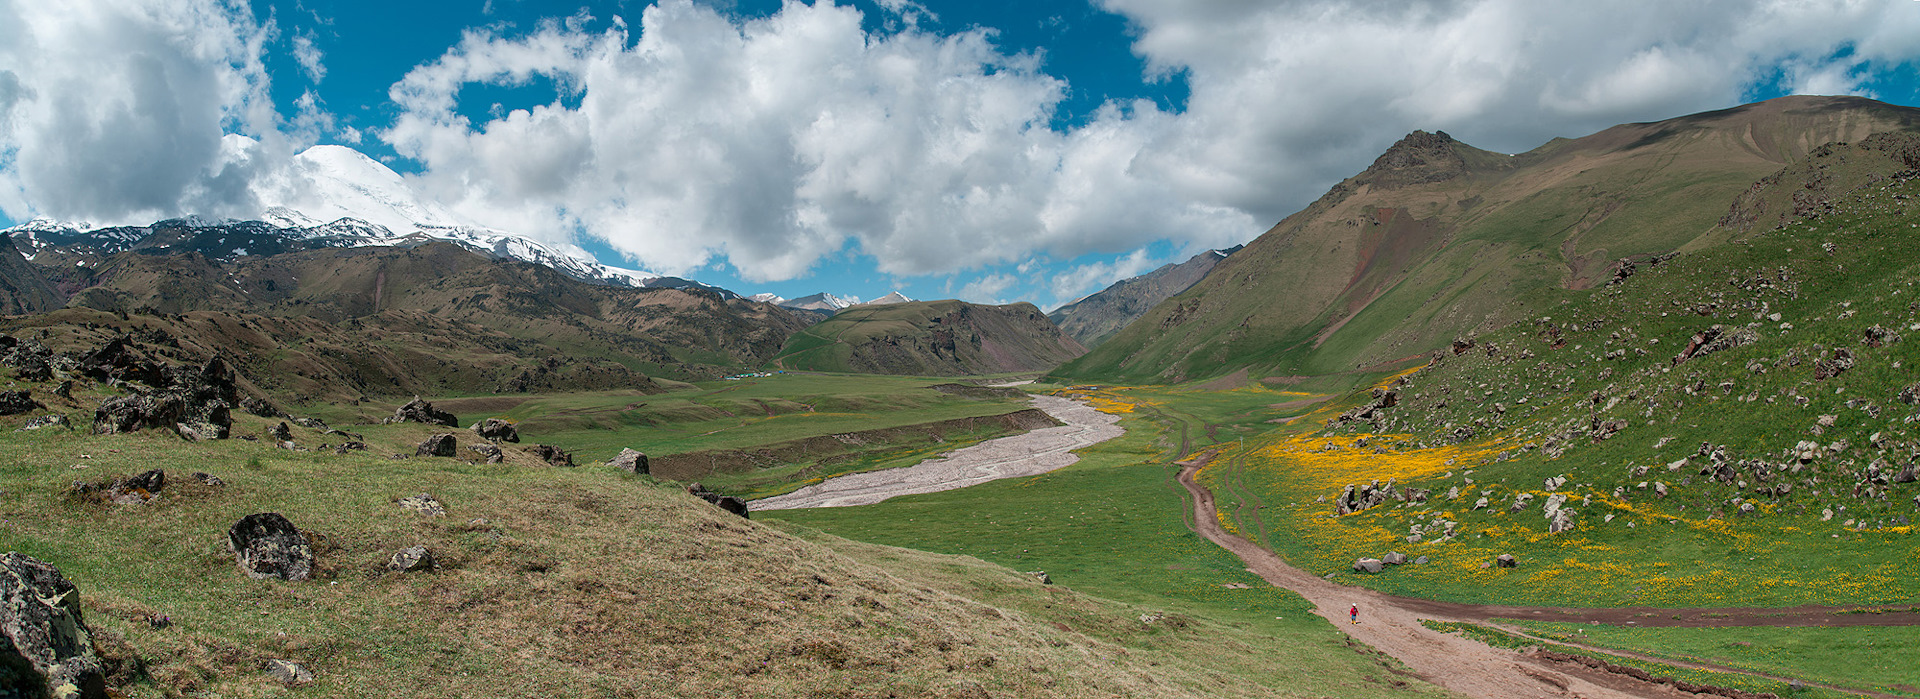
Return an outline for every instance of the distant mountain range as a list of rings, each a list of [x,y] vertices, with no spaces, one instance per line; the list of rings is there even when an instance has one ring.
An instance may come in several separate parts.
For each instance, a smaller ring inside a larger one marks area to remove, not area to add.
[[[1235,246],[1228,249],[1205,251],[1181,263],[1164,265],[1150,272],[1116,282],[1103,290],[1055,310],[1049,316],[1062,330],[1089,348],[1097,346],[1164,300],[1189,288],[1213,269],[1215,265],[1245,246]]]
[[[311,249],[381,246],[410,247],[441,239],[494,258],[539,263],[579,280],[608,285],[650,288],[702,289],[735,299],[735,292],[691,280],[601,264],[579,249],[562,249],[522,235],[461,223],[457,217],[418,193],[397,173],[351,148],[325,145],[313,147],[296,156],[294,170],[302,179],[286,201],[273,203],[257,221],[188,217],[139,226],[106,226],[38,219],[1,231],[13,237],[30,260],[47,251],[69,254],[104,255],[133,250],[149,252],[195,252],[223,262],[249,255],[267,255]]]
[[[823,292],[793,299],[787,299],[771,293],[756,294],[750,297],[751,300],[769,303],[792,309],[821,312],[830,315],[847,308],[864,305],[884,305],[914,301],[897,291],[864,303],[854,296],[839,296]]]

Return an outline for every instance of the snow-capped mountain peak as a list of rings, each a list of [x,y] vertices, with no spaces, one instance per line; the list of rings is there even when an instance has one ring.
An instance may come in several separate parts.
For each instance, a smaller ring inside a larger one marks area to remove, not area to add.
[[[131,249],[163,224],[176,228],[206,229],[227,226],[250,226],[256,233],[303,246],[351,247],[409,245],[435,240],[448,241],[493,257],[537,263],[582,280],[604,284],[639,287],[699,288],[737,299],[732,292],[695,281],[602,264],[576,245],[547,243],[531,237],[472,224],[416,190],[406,178],[352,148],[321,144],[298,154],[282,181],[256,191],[265,207],[258,224],[193,216],[142,226],[97,227],[92,225],[37,219],[5,231],[36,249],[55,240],[62,244],[83,243],[91,252],[112,253]],[[220,237],[220,248],[201,251],[215,257],[236,256],[278,245],[258,246]]]

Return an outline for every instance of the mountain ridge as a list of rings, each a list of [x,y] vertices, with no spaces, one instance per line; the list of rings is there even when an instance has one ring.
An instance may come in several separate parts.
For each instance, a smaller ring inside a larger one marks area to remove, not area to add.
[[[1180,382],[1249,368],[1256,376],[1334,373],[1403,360],[1527,315],[1610,279],[1621,260],[1661,254],[1705,241],[1733,198],[1760,179],[1829,142],[1857,140],[1877,132],[1920,129],[1920,111],[1859,98],[1791,97],[1661,121],[1616,126],[1579,139],[1555,139],[1529,152],[1510,156],[1474,148],[1442,134],[1411,133],[1363,171],[1335,185],[1320,199],[1278,223],[1189,289],[1168,299],[1091,352],[1054,372],[1065,379]]]
[[[1056,309],[1048,314],[1049,318],[1065,332],[1088,348],[1096,347],[1159,303],[1195,284],[1218,263],[1245,246],[1235,246],[1227,249],[1204,251],[1183,262],[1166,264],[1146,273],[1115,282],[1102,290]]]
[[[1086,351],[1029,303],[990,306],[951,300],[858,305],[791,336],[768,366],[782,369],[908,375],[954,376],[1046,370]]]

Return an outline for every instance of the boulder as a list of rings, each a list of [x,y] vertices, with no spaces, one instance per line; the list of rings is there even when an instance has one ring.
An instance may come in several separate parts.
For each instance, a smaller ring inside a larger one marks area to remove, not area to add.
[[[0,416],[22,414],[45,408],[45,406],[31,399],[31,394],[29,390],[15,390],[13,391],[0,391]]]
[[[388,570],[407,572],[421,570],[429,570],[436,567],[435,559],[429,550],[424,546],[417,545],[402,549],[392,555],[387,565]]]
[[[1423,555],[1415,559],[1413,563],[1417,565],[1423,565],[1429,563],[1430,560],[1429,557]]]
[[[1385,565],[1400,565],[1406,563],[1408,559],[1405,555],[1398,552],[1390,552],[1380,559]]]
[[[1371,558],[1360,558],[1354,562],[1353,567],[1354,572],[1360,572],[1372,574],[1384,571],[1384,562],[1379,559]]]
[[[228,531],[228,544],[243,572],[253,579],[276,578],[291,581],[307,580],[311,575],[313,555],[309,540],[289,520],[277,513],[268,512],[249,515],[236,522]]]
[[[268,436],[278,442],[288,442],[293,441],[293,436],[290,426],[283,420],[269,430]]]
[[[267,664],[267,671],[277,681],[290,686],[307,684],[314,680],[314,676],[311,671],[299,664],[291,661],[280,659],[268,659]]]
[[[241,400],[239,406],[241,410],[249,414],[265,418],[272,418],[277,416],[281,413],[274,405],[267,401],[259,398],[250,396]]]
[[[34,430],[48,428],[56,428],[72,429],[72,423],[65,415],[57,414],[46,415],[28,419],[18,431]]]
[[[1503,568],[1517,568],[1517,561],[1511,554],[1502,554],[1497,556],[1495,562],[1498,567]]]
[[[455,436],[451,434],[438,434],[430,437],[417,446],[415,456],[451,457],[455,455],[457,446]]]
[[[614,458],[608,461],[606,465],[637,475],[646,475],[650,473],[649,461],[646,454],[626,447]]]
[[[554,466],[572,467],[575,465],[571,454],[557,447],[546,445],[534,445],[526,450]]]
[[[467,446],[468,450],[479,454],[484,458],[486,463],[495,464],[503,462],[504,458],[504,453],[499,447],[489,443],[483,443]]]
[[[712,503],[726,511],[744,518],[750,518],[748,506],[744,500],[735,496],[721,496]]]
[[[179,396],[170,393],[156,395],[138,394],[109,398],[103,401],[96,409],[93,425],[93,433],[102,435],[129,433],[154,427],[170,427],[179,423],[186,418],[186,405]]]
[[[168,385],[167,367],[146,357],[129,336],[120,336],[81,358],[78,368],[80,373],[102,383],[134,381],[158,388]]]
[[[0,555],[0,641],[0,696],[10,697],[46,697],[62,699],[104,699],[108,697],[104,665],[94,651],[92,635],[83,619],[77,588],[52,565],[18,553]]]
[[[1904,466],[1892,479],[1894,483],[1904,484],[1907,483],[1912,483],[1920,479],[1920,472],[1916,472],[1916,464],[1910,463]]]
[[[144,504],[158,498],[158,494],[165,486],[165,475],[162,470],[154,469],[128,478],[118,479],[104,489],[103,493],[108,501],[117,504]]]
[[[423,492],[419,494],[398,499],[396,503],[403,508],[415,511],[427,516],[441,516],[447,514],[444,505],[431,494]]]
[[[416,396],[411,401],[397,409],[395,413],[387,422],[393,423],[414,422],[451,427],[457,427],[458,420],[453,414],[436,409],[430,403]]]
[[[519,443],[516,425],[506,420],[498,418],[488,418],[474,424],[470,428],[475,434],[490,441]]]
[[[723,509],[744,518],[750,518],[749,510],[744,500],[733,496],[722,496],[707,489],[698,482],[688,485],[687,492],[691,495],[698,497]]]

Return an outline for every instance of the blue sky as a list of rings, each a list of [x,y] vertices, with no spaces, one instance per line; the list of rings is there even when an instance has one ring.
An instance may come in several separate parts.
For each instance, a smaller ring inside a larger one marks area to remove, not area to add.
[[[1623,122],[1654,120],[1788,94],[1860,94],[1915,105],[1920,3],[1903,0],[1579,2],[1572,0],[1442,0],[1388,3],[1305,0],[859,1],[838,5],[749,0],[569,3],[150,0],[142,4],[81,0],[55,7],[26,0],[0,0],[0,224],[35,216],[134,224],[186,213],[245,217],[301,188],[294,155],[314,143],[352,146],[403,174],[419,195],[464,220],[586,250],[607,263],[687,276],[745,293],[885,295],[1058,305],[1163,263],[1249,240],[1414,129],[1443,130],[1482,148],[1512,152]]]

